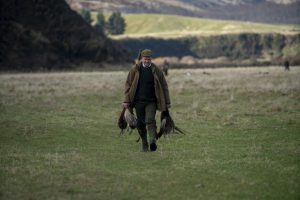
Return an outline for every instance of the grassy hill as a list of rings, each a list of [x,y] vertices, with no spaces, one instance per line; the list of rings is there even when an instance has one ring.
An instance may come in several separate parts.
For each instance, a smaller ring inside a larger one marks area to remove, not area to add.
[[[196,18],[171,15],[143,14],[124,14],[127,26],[125,34],[111,37],[118,40],[131,54],[133,60],[139,49],[150,48],[155,51],[155,57],[170,57],[175,56],[180,59],[185,56],[192,56],[200,59],[225,57],[231,60],[238,60],[251,59],[252,66],[259,62],[277,64],[281,64],[286,59],[290,60],[294,64],[298,64],[300,59],[298,55],[300,51],[299,47],[300,29],[300,25],[279,25],[221,20],[202,19]],[[93,13],[94,20],[97,13]],[[108,13],[105,18],[108,18]]]
[[[227,20],[249,21],[256,22],[276,24],[299,24],[300,18],[299,12],[300,2],[299,0],[237,0],[233,1],[225,0],[151,0],[153,1],[145,0],[68,0],[67,1],[73,9],[78,11],[83,8],[93,11],[110,12],[114,12],[118,11],[124,13],[129,13],[133,14],[140,13],[147,13],[166,14],[186,16],[205,18]]]
[[[172,15],[148,14],[125,14],[124,17],[126,21],[127,26],[125,34],[122,37],[142,37],[146,35],[156,37],[176,37],[190,35],[214,35],[218,34],[239,33],[276,33],[291,34],[300,32],[300,25],[275,25],[256,23],[221,20],[202,19],[198,18],[187,17]],[[94,20],[97,13],[93,13]],[[118,36],[114,38],[120,37]]]
[[[123,87],[127,73],[121,72],[6,74],[0,75],[0,199],[119,199],[181,199],[238,199],[295,199],[299,198],[300,128],[300,68],[291,68],[291,72],[283,72],[282,68],[271,67],[267,68],[244,68],[189,70],[171,70],[167,79],[170,89],[172,104],[171,112],[178,126],[188,131],[187,135],[176,135],[158,140],[158,151],[154,153],[141,153],[141,143],[134,142],[138,136],[137,130],[130,134],[120,135],[117,126],[117,119],[120,112],[123,93]]]

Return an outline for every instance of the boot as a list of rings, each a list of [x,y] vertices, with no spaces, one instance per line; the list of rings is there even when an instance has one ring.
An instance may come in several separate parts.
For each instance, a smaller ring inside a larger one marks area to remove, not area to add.
[[[150,138],[150,150],[152,151],[156,151],[157,147],[156,142],[157,132],[156,127],[157,129],[156,124],[150,124],[147,126]]]
[[[156,151],[157,149],[156,141],[152,141],[152,143],[150,145],[150,151]]]
[[[146,129],[144,130],[138,130],[140,137],[142,141],[142,151],[145,152],[149,151],[149,147],[147,139],[147,133]]]
[[[149,146],[147,140],[143,140],[142,138],[142,151],[144,152],[148,152],[149,150]]]

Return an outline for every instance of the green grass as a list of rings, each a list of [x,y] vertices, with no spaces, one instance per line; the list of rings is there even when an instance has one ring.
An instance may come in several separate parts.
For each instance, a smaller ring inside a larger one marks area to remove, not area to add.
[[[127,25],[126,30],[124,35],[120,36],[115,36],[115,38],[122,37],[141,37],[145,36],[162,37],[176,37],[190,35],[214,35],[218,34],[239,33],[281,33],[285,34],[298,33],[300,32],[300,25],[276,25],[257,23],[245,22],[239,21],[221,20],[217,20],[197,18],[187,17],[172,15],[148,14],[123,14],[122,16],[124,17]],[[96,22],[96,13],[91,14]],[[106,14],[106,18],[110,17]]]
[[[169,84],[172,101],[172,114],[178,126],[189,132],[185,135],[173,135],[159,140],[157,153],[141,153],[141,144],[135,142],[137,135],[136,130],[131,134],[120,135],[116,123],[121,107],[123,85],[127,72],[118,72],[19,74],[0,74],[0,199],[7,199],[281,199],[299,199],[300,129],[300,68],[292,68],[290,72],[285,72],[280,68],[241,68],[194,70],[171,70],[167,80]]]

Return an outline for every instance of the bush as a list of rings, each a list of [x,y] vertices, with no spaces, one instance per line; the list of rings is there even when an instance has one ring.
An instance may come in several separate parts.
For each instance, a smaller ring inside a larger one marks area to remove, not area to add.
[[[125,31],[126,26],[125,19],[122,17],[120,12],[114,12],[109,18],[108,20],[107,29],[109,33],[109,34],[116,35],[124,33]]]
[[[93,20],[92,20],[90,11],[85,9],[82,9],[80,12],[80,13],[83,18],[87,23],[91,24]]]
[[[104,14],[99,12],[97,15],[97,22],[95,26],[95,28],[99,31],[104,33],[105,31],[106,24],[104,15],[102,15]]]

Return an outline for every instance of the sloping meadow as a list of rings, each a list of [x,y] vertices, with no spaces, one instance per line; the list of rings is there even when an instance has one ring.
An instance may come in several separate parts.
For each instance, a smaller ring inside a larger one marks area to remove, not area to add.
[[[116,124],[121,108],[126,71],[110,72],[46,73],[26,74],[0,74],[0,182],[0,197],[5,199],[165,199],[296,199],[299,195],[299,152],[300,139],[299,135],[300,125],[300,68],[292,67],[290,72],[278,67],[263,67],[261,68],[231,68],[170,70],[168,80],[172,103],[171,113],[177,125],[186,131],[185,135],[175,134],[158,140],[158,151],[151,153],[141,153],[141,144],[134,141],[139,137],[136,130],[120,135]],[[159,111],[156,119],[159,126]]]
[[[204,36],[187,35],[180,37],[153,37],[127,38],[125,37],[118,40],[122,45],[126,47],[131,54],[135,57],[139,50],[146,46],[154,51],[154,57],[164,57],[168,60],[168,57],[177,57],[177,60],[187,56],[192,57],[197,60],[198,59],[210,59],[225,58],[232,63],[240,63],[244,60],[251,60],[252,65],[262,63],[270,65],[271,64],[281,65],[285,60],[289,60],[294,65],[300,64],[299,51],[300,34],[288,35],[273,33],[240,33],[234,34],[230,34],[216,35],[202,35]],[[219,66],[224,66],[226,62],[215,62]],[[173,65],[178,65],[178,63],[174,61]]]

